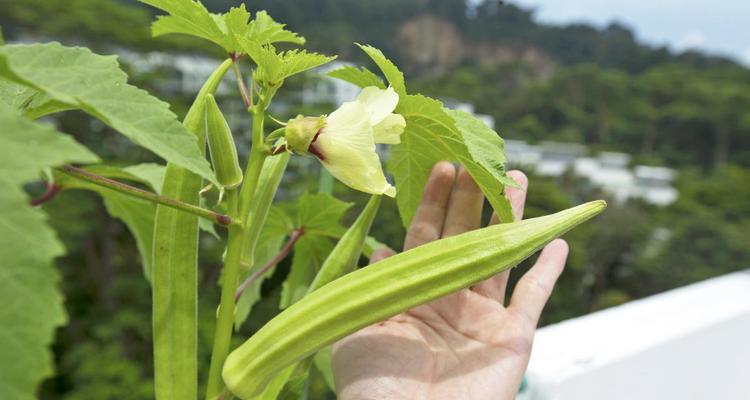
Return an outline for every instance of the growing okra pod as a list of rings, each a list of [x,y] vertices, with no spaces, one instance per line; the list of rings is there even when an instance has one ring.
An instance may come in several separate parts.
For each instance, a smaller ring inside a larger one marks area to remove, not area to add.
[[[341,238],[324,262],[309,288],[308,294],[318,289],[328,283],[350,272],[355,268],[363,249],[365,240],[371,227],[380,205],[381,199],[381,195],[372,195],[364,209],[355,221]]]
[[[239,163],[233,135],[226,120],[220,110],[213,95],[206,95],[205,120],[206,135],[211,158],[218,182],[222,185],[222,189],[231,189],[237,187],[243,181],[243,175]]]
[[[594,201],[551,215],[512,223],[496,225],[436,241],[399,254],[344,276],[316,290],[274,318],[243,344],[229,355],[223,368],[223,378],[228,388],[236,395],[244,399],[259,394],[277,372],[341,338],[364,327],[419,305],[477,283],[517,264],[557,237],[603,211],[606,206],[605,201]]]

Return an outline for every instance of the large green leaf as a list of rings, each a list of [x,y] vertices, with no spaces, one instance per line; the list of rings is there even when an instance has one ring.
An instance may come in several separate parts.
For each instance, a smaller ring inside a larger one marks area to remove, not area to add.
[[[186,0],[138,0],[144,3],[160,9],[170,14],[165,16],[159,16],[152,26],[152,32],[154,36],[176,33],[189,35],[205,39],[216,44],[229,53],[241,50],[237,38],[250,38],[261,43],[287,42],[297,44],[304,44],[304,39],[295,33],[284,29],[285,25],[275,21],[264,11],[257,12],[255,19],[250,20],[250,14],[246,9],[244,4],[231,8],[229,12],[219,15],[210,13],[200,1]]]
[[[202,38],[213,42],[223,47],[226,43],[226,33],[221,29],[215,16],[210,13],[200,1],[190,0],[138,0],[144,3],[160,9],[170,14],[166,16],[159,16],[152,26],[152,32],[154,36],[160,36],[166,34],[175,33],[186,34]]]
[[[509,204],[503,194],[503,183],[510,180],[504,177],[504,171],[490,168],[484,165],[491,165],[488,160],[494,152],[490,149],[480,151],[475,148],[482,144],[482,139],[474,139],[475,131],[466,129],[459,131],[453,118],[448,114],[439,101],[419,95],[408,95],[401,98],[397,111],[405,117],[407,122],[401,144],[394,146],[388,162],[389,170],[395,177],[398,192],[397,201],[404,226],[409,225],[423,194],[423,189],[432,166],[439,160],[449,160],[461,163],[476,181],[491,204],[503,221],[512,221]],[[468,148],[467,141],[471,143],[480,157],[475,158]],[[501,147],[495,157],[498,161],[504,159]],[[469,141],[464,138],[469,137]]]
[[[0,46],[0,76],[32,88],[68,108],[79,108],[97,118],[140,145],[167,160],[212,181],[216,180],[208,162],[200,151],[196,137],[185,129],[170,110],[168,105],[142,90],[128,84],[126,74],[121,70],[115,57],[97,55],[85,48],[65,47],[56,42],[47,44]]]
[[[303,297],[304,297],[317,272],[318,272],[334,246],[331,240],[326,237],[314,234],[305,234],[295,245],[290,272],[283,284],[280,305],[282,309],[288,307]]]
[[[52,260],[64,253],[64,248],[46,222],[44,212],[31,208],[20,186],[40,175],[42,169],[72,162],[92,162],[97,160],[96,156],[61,133],[57,133],[48,126],[31,122],[4,103],[0,103],[0,155],[3,159],[3,166],[0,170],[0,240],[3,244],[0,248],[0,304],[0,324],[3,328],[0,341],[0,399],[34,399],[38,384],[53,373],[51,353],[47,350],[54,337],[54,330],[66,321],[61,294],[58,288],[58,275]]]
[[[0,165],[0,176],[12,182],[24,182],[37,178],[45,167],[64,164],[72,159],[81,163],[90,163],[98,161],[98,157],[68,136],[58,132],[49,125],[35,123],[25,118],[5,104],[0,103],[0,141],[0,156],[3,161]],[[67,151],[59,151],[63,148]]]
[[[353,204],[341,201],[325,193],[318,193],[314,194],[304,193],[293,206],[285,207],[292,210],[293,215],[288,218],[293,222],[293,229],[301,229],[303,233],[301,238],[296,242],[290,272],[283,285],[280,304],[281,308],[286,308],[304,296],[310,284],[333,247],[331,239],[338,237],[343,234],[344,228],[339,221]]]
[[[512,215],[509,204],[503,193],[505,185],[516,186],[512,179],[506,177],[503,164],[505,160],[502,140],[497,134],[471,115],[461,112],[446,110],[440,101],[421,95],[407,95],[404,81],[404,77],[400,70],[377,49],[371,46],[359,45],[378,66],[400,97],[396,112],[404,116],[407,123],[399,145],[393,146],[388,162],[388,171],[394,175],[396,182],[398,207],[404,226],[408,227],[421,200],[425,184],[433,166],[437,161],[446,160],[462,163],[480,187],[494,209],[504,222],[512,222]]]

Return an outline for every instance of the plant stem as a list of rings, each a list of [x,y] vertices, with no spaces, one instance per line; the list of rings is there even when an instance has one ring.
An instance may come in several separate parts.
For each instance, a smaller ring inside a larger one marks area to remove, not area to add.
[[[246,108],[251,108],[253,104],[251,96],[247,88],[239,67],[239,57],[236,53],[232,55],[233,65],[233,72],[235,76],[241,96]]]
[[[35,207],[40,205],[54,198],[57,193],[62,189],[62,186],[53,183],[47,182],[46,191],[40,196],[31,200],[29,203],[30,205]]]
[[[256,240],[252,240],[253,248],[243,249],[246,235],[252,235],[251,239],[258,236],[263,224],[258,217],[248,221],[249,211],[254,199],[260,175],[265,159],[269,154],[264,149],[264,115],[270,101],[270,95],[260,96],[258,102],[250,109],[253,114],[252,137],[252,146],[243,184],[240,190],[239,201],[239,217],[243,222],[241,226],[230,226],[225,262],[222,273],[221,286],[221,297],[214,337],[206,396],[207,400],[214,400],[223,393],[224,386],[221,374],[224,362],[229,352],[235,311],[235,294],[241,270],[241,262],[243,250],[253,252]]]
[[[57,169],[59,171],[74,178],[88,182],[98,186],[104,187],[126,195],[159,204],[195,215],[201,217],[209,219],[221,225],[228,226],[233,224],[236,220],[229,216],[221,214],[168,197],[164,196],[128,185],[124,183],[100,176],[87,171],[83,169],[68,165]]]
[[[237,302],[244,291],[254,282],[285,258],[291,251],[294,245],[304,233],[304,229],[302,226],[301,228],[293,230],[287,242],[278,253],[261,268],[248,277],[237,289],[235,295],[235,303]]]

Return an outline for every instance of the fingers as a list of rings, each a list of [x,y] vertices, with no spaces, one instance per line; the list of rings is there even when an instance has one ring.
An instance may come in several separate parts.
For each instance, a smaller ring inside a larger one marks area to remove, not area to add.
[[[547,245],[543,250],[536,263],[529,271],[525,273],[516,286],[510,302],[509,309],[522,315],[535,327],[537,324],[542,311],[551,294],[557,280],[564,268],[569,249],[567,243],[561,239],[556,239]]]
[[[443,230],[442,237],[448,237],[479,228],[481,223],[482,208],[484,200],[484,195],[467,170],[462,167],[459,170],[454,191],[450,197],[450,200]]]
[[[383,247],[385,248],[380,248],[373,251],[371,258],[370,256],[369,264],[373,264],[384,259],[396,254],[395,251],[387,247]]]
[[[507,175],[513,178],[521,187],[521,189],[509,188],[506,191],[506,195],[511,205],[513,214],[516,220],[522,220],[528,187],[528,179],[524,173],[517,170],[509,171]],[[505,293],[510,272],[510,269],[497,275],[474,286],[472,289],[484,296],[504,302]],[[496,214],[493,214],[489,225],[497,224],[499,220]]]
[[[417,210],[407,233],[404,244],[404,251],[440,238],[442,231],[447,207],[450,196],[455,174],[455,168],[451,163],[445,162],[438,162],[433,168],[429,178],[425,187],[423,198]]]

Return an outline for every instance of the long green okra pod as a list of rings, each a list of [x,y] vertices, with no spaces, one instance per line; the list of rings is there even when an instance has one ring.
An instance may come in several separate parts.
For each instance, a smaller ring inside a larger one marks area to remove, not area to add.
[[[380,205],[382,196],[373,194],[365,207],[353,224],[349,227],[326,259],[308,290],[308,294],[318,289],[328,283],[354,270],[361,255],[367,237]],[[299,373],[303,378],[307,378],[307,371],[313,360],[309,359],[288,366],[274,376],[270,383],[266,386],[262,393],[252,400],[261,400],[276,399],[290,379],[295,373]]]
[[[249,398],[261,392],[274,374],[325,346],[357,330],[416,306],[469,286],[516,265],[555,238],[603,211],[606,206],[605,201],[594,201],[548,216],[493,226],[433,242],[383,260],[366,268],[355,271],[320,288],[285,310],[229,355],[223,368],[223,378],[230,390],[240,398]]]
[[[155,216],[152,281],[153,291],[153,311],[152,316],[154,347],[155,391],[157,400],[180,400],[197,398],[197,266],[198,244],[198,217],[174,209],[159,205]],[[202,178],[169,162],[166,171],[162,194],[192,205],[199,205]],[[187,114],[183,123],[188,130],[196,135],[196,140],[203,151],[205,147],[204,123],[206,94],[215,92],[221,80],[231,65],[231,60],[226,60],[214,71],[202,88]]]

